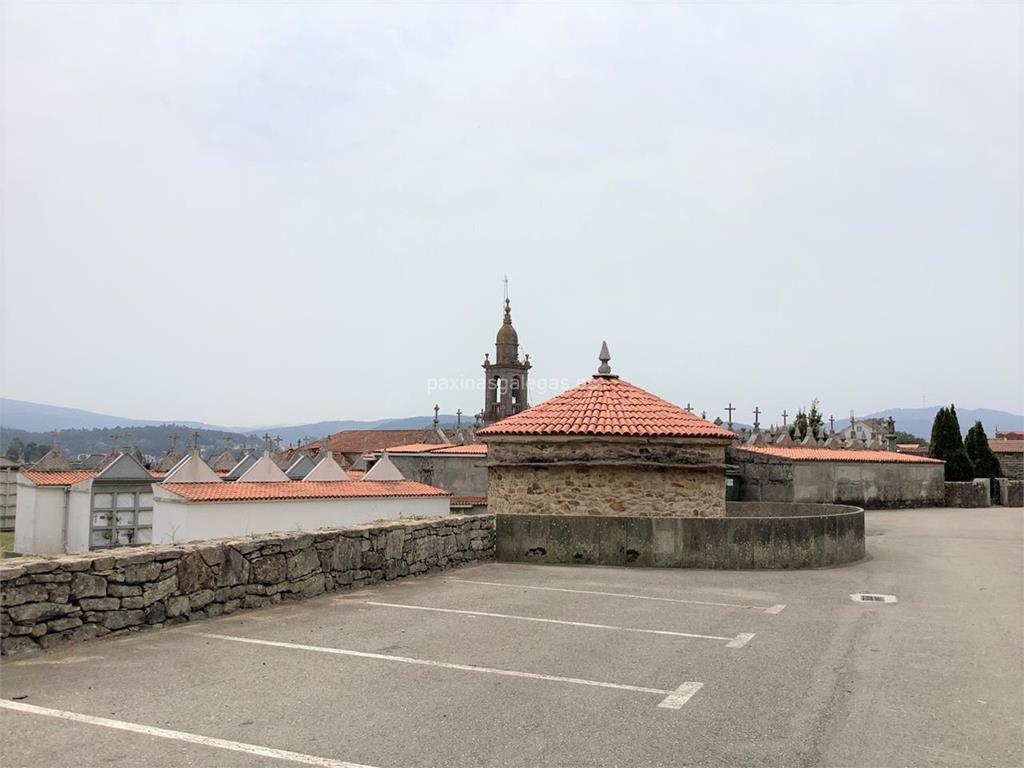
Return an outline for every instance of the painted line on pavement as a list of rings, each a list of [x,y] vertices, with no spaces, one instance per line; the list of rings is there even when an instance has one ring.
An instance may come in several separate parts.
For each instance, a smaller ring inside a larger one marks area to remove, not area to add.
[[[575,627],[622,631],[679,637],[725,641],[730,641],[726,647],[742,647],[755,635],[741,634],[735,638],[674,631],[629,627],[543,618],[477,611],[381,602],[363,600],[364,604],[375,606],[446,613],[523,621],[555,624]],[[740,642],[740,638],[746,638]]]
[[[683,599],[640,595],[624,593],[601,591],[548,587],[453,578],[449,577],[445,580],[454,582],[490,586],[538,590],[578,594],[585,594],[667,602],[689,604],[750,609],[760,610],[768,614],[778,614],[785,608],[787,604],[778,604],[770,607],[753,605]]]
[[[725,646],[729,648],[740,648],[746,645],[755,637],[755,633],[740,633]]]
[[[657,705],[661,708],[679,709],[689,701],[704,685],[699,682],[685,682]]]
[[[195,636],[258,645],[380,660],[432,667],[562,683],[661,695],[670,697],[677,696],[679,689],[672,690],[544,674],[466,664],[462,664],[329,647],[316,646],[278,641],[273,641],[201,632],[190,632]],[[704,683],[689,682],[682,685],[696,686],[695,693]]]
[[[239,742],[149,726],[123,721],[36,706],[13,701],[0,699],[0,708],[28,714],[57,718],[64,720],[136,733],[253,755],[326,768],[373,768],[366,765]]]

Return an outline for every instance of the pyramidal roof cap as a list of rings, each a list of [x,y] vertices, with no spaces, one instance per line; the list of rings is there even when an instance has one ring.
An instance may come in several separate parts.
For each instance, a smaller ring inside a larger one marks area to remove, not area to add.
[[[238,478],[238,482],[288,482],[289,478],[272,457],[269,450],[264,450],[263,455]]]
[[[198,450],[194,449],[183,459],[165,476],[164,481],[179,483],[193,483],[222,482],[221,478],[205,463]]]
[[[68,471],[72,470],[72,466],[68,458],[64,455],[59,446],[55,445],[29,468],[33,471]]]
[[[322,482],[329,481],[347,481],[352,479],[349,476],[333,457],[329,451],[325,451],[322,457],[304,479],[306,481]]]
[[[477,434],[482,437],[505,435],[531,435],[673,437],[686,437],[730,440],[738,438],[732,431],[715,425],[628,382],[611,373],[607,344],[602,344],[598,373],[592,379],[545,402],[479,430]]]

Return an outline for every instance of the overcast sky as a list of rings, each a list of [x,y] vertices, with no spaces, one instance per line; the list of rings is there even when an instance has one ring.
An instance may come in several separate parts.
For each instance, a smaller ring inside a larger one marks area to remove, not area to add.
[[[1018,3],[673,4],[425,4],[3,3],[2,387],[4,396],[143,418],[190,419],[237,425],[394,416],[481,409],[484,394],[472,386],[501,322],[502,276],[508,272],[515,327],[533,363],[533,404],[595,371],[600,342],[607,338],[615,373],[663,397],[717,415],[732,400],[742,421],[759,404],[768,423],[818,396],[827,415],[939,403],[1024,411],[1022,314],[1021,10]]]

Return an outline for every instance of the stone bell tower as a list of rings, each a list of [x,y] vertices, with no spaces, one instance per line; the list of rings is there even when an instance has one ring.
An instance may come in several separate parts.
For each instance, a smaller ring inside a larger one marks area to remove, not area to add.
[[[478,418],[486,425],[528,409],[528,371],[532,367],[528,355],[520,362],[518,336],[512,324],[510,304],[507,293],[507,278],[506,281],[504,318],[496,338],[496,357],[493,363],[487,354],[482,366],[485,372],[485,406]]]

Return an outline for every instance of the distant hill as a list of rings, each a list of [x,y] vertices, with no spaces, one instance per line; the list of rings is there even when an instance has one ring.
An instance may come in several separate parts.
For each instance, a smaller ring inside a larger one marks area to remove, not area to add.
[[[142,420],[97,413],[85,410],[62,407],[4,398],[0,398],[0,426],[4,429],[17,429],[32,432],[48,432],[54,430],[107,428],[137,426],[158,426],[170,423],[173,420]],[[201,422],[176,420],[177,425],[192,428],[233,431],[242,431]]]
[[[896,425],[896,429],[913,434],[925,440],[929,440],[935,416],[940,407],[937,405],[919,408],[895,408],[855,417],[860,418],[894,418]],[[994,436],[996,430],[1024,430],[1024,416],[998,410],[984,409],[971,409],[957,407],[957,414],[962,433],[965,435],[975,422],[981,420],[987,435]],[[836,420],[836,429],[845,429],[849,424],[849,419]]]
[[[232,427],[185,420],[151,420],[123,417],[89,411],[5,398],[0,398],[0,430],[20,430],[33,433],[46,433],[54,430],[91,429],[111,429],[119,427],[170,426],[222,433],[260,436],[266,432],[274,436],[280,436],[285,444],[305,438],[317,438],[339,431],[351,429],[397,429],[426,428],[432,424],[434,415],[382,419],[365,421],[355,420],[341,420],[292,425]],[[440,419],[443,427],[455,426],[455,414],[441,414]],[[463,424],[471,424],[473,419],[463,416]]]
[[[385,419],[369,421],[348,420],[328,421],[299,425],[269,427],[253,430],[246,433],[255,436],[259,436],[265,433],[282,438],[284,444],[296,442],[300,440],[315,439],[341,431],[350,430],[385,429],[405,429],[430,428],[433,422],[433,415],[423,416]],[[446,429],[456,425],[456,415],[442,414],[438,416],[442,427]],[[472,423],[472,419],[468,419],[464,416],[462,421],[464,427]]]

